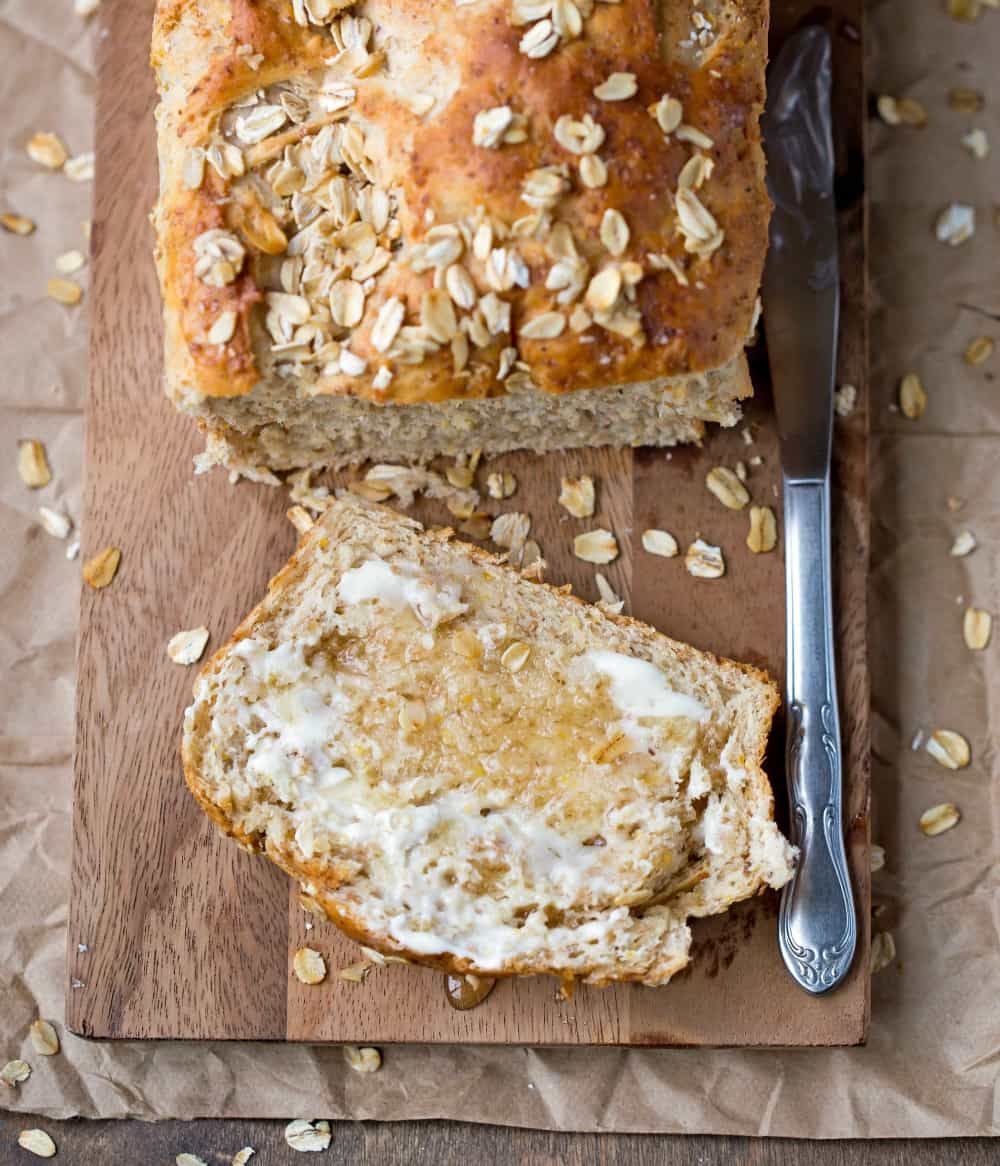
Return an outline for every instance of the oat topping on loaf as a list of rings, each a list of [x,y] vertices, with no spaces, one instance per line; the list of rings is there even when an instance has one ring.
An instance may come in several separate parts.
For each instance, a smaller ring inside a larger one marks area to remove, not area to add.
[[[438,405],[442,417],[472,403],[489,403],[502,448],[526,443],[522,430],[502,433],[507,414],[531,413],[536,398],[599,391],[653,392],[663,409],[632,417],[627,393],[621,403],[630,422],[616,440],[678,441],[706,418],[728,420],[726,404],[749,391],[739,358],[751,321],[766,239],[767,206],[757,120],[762,102],[767,0],[551,0],[492,0],[428,6],[411,0],[260,0],[160,0],[152,50],[163,100],[158,112],[162,194],[155,215],[166,317],[168,387],[177,401],[231,443],[226,455],[239,461],[241,437],[272,467],[346,461],[368,451],[352,427],[351,405],[380,426],[382,406]],[[577,407],[562,428],[541,439],[555,447],[602,440],[601,430]],[[421,432],[413,456],[445,452],[421,416],[404,411]],[[703,378],[726,368],[725,383],[714,395]],[[348,438],[332,432],[341,413]],[[460,444],[455,419],[449,453]]]
[[[544,585],[529,583],[494,559],[386,510],[349,499],[334,505],[309,533],[262,603],[201,675],[185,723],[184,766],[194,795],[220,827],[273,859],[302,883],[306,894],[347,932],[371,947],[452,971],[488,975],[547,973],[599,982],[620,979],[662,984],[688,961],[688,916],[710,914],[789,877],[793,853],[772,822],[770,789],[759,766],[777,697],[765,676],[674,643],[636,622],[615,618]]]

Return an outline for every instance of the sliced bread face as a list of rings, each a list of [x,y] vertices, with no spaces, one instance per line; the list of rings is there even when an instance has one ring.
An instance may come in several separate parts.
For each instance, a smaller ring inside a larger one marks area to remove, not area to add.
[[[790,877],[794,852],[773,824],[771,792],[760,765],[777,696],[765,675],[675,643],[636,621],[610,617],[557,589],[528,581],[490,556],[390,511],[349,499],[334,505],[308,535],[258,607],[201,674],[186,718],[183,749],[187,781],[216,824],[281,865],[337,925],[367,945],[456,973],[495,975],[547,973],[599,983],[623,979],[661,985],[688,962],[688,916],[710,914]]]

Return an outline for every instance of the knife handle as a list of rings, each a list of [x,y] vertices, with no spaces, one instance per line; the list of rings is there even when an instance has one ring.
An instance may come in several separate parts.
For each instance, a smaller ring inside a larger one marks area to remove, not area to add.
[[[833,637],[829,474],[822,481],[784,481],[786,579],[787,729],[786,767],[791,809],[793,840],[801,851],[797,870],[783,892],[779,916],[779,946],[788,971],[802,988],[816,995],[835,988],[847,974],[856,951],[857,919],[845,854],[842,818],[842,766]]]

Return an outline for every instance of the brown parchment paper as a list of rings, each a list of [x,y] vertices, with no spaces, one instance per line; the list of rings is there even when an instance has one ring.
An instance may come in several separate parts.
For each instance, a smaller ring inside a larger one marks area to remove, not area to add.
[[[777,1136],[870,1137],[992,1134],[998,1132],[997,1066],[1000,1062],[997,729],[1000,724],[999,635],[984,653],[971,654],[962,643],[961,616],[965,601],[1000,612],[999,355],[974,370],[960,356],[975,335],[1000,336],[1000,241],[992,202],[1000,196],[1000,13],[987,11],[976,25],[949,21],[943,0],[885,0],[872,6],[869,35],[875,91],[920,97],[932,120],[924,130],[873,126],[870,172],[874,301],[872,384],[873,450],[872,667],[874,714],[875,839],[887,848],[887,868],[875,876],[876,929],[893,932],[899,959],[874,979],[871,1042],[861,1050],[780,1052],[394,1048],[379,1075],[360,1077],[346,1069],[340,1051],[280,1045],[95,1044],[62,1033],[62,1054],[46,1059],[31,1052],[27,1027],[38,1014],[61,1024],[68,871],[74,634],[80,566],[36,522],[39,503],[78,514],[86,369],[86,312],[46,300],[44,287],[58,253],[85,246],[81,223],[88,215],[89,187],[41,170],[24,155],[24,143],[37,129],[57,129],[75,154],[91,145],[91,32],[68,0],[0,2],[1,210],[30,215],[39,227],[29,239],[0,232],[0,432],[0,1062],[22,1054],[34,1067],[30,1080],[0,1098],[9,1107],[50,1116],[454,1118],[560,1129],[768,1134]],[[910,745],[916,731],[957,728],[972,742],[974,762],[967,770],[950,774]],[[973,241],[952,250],[933,239],[934,214],[953,199],[977,206],[979,228]],[[16,440],[27,436],[45,440],[55,480],[42,491],[28,492],[16,474]],[[896,381],[911,368],[921,373],[930,395],[926,415],[916,424],[894,412]],[[962,807],[963,822],[949,834],[926,840],[915,825],[923,808],[950,799]],[[977,88],[988,98],[981,115],[949,110],[946,91],[957,84]],[[988,130],[996,152],[977,162],[959,141],[973,125]],[[952,536],[963,526],[975,532],[980,548],[965,560],[948,557]],[[958,514],[946,509],[948,495],[965,500]]]

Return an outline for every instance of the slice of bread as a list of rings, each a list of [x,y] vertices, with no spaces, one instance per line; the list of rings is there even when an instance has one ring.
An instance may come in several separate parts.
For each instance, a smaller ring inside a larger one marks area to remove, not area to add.
[[[222,830],[274,860],[339,927],[364,944],[451,972],[498,975],[546,973],[599,984],[619,980],[662,985],[689,961],[688,917],[712,914],[790,877],[795,853],[773,824],[771,789],[760,766],[778,693],[765,674],[671,641],[640,622],[608,615],[559,589],[529,581],[490,555],[389,510],[348,498],[331,507],[271,584],[267,595],[200,675],[185,721],[183,756],[188,786]]]

